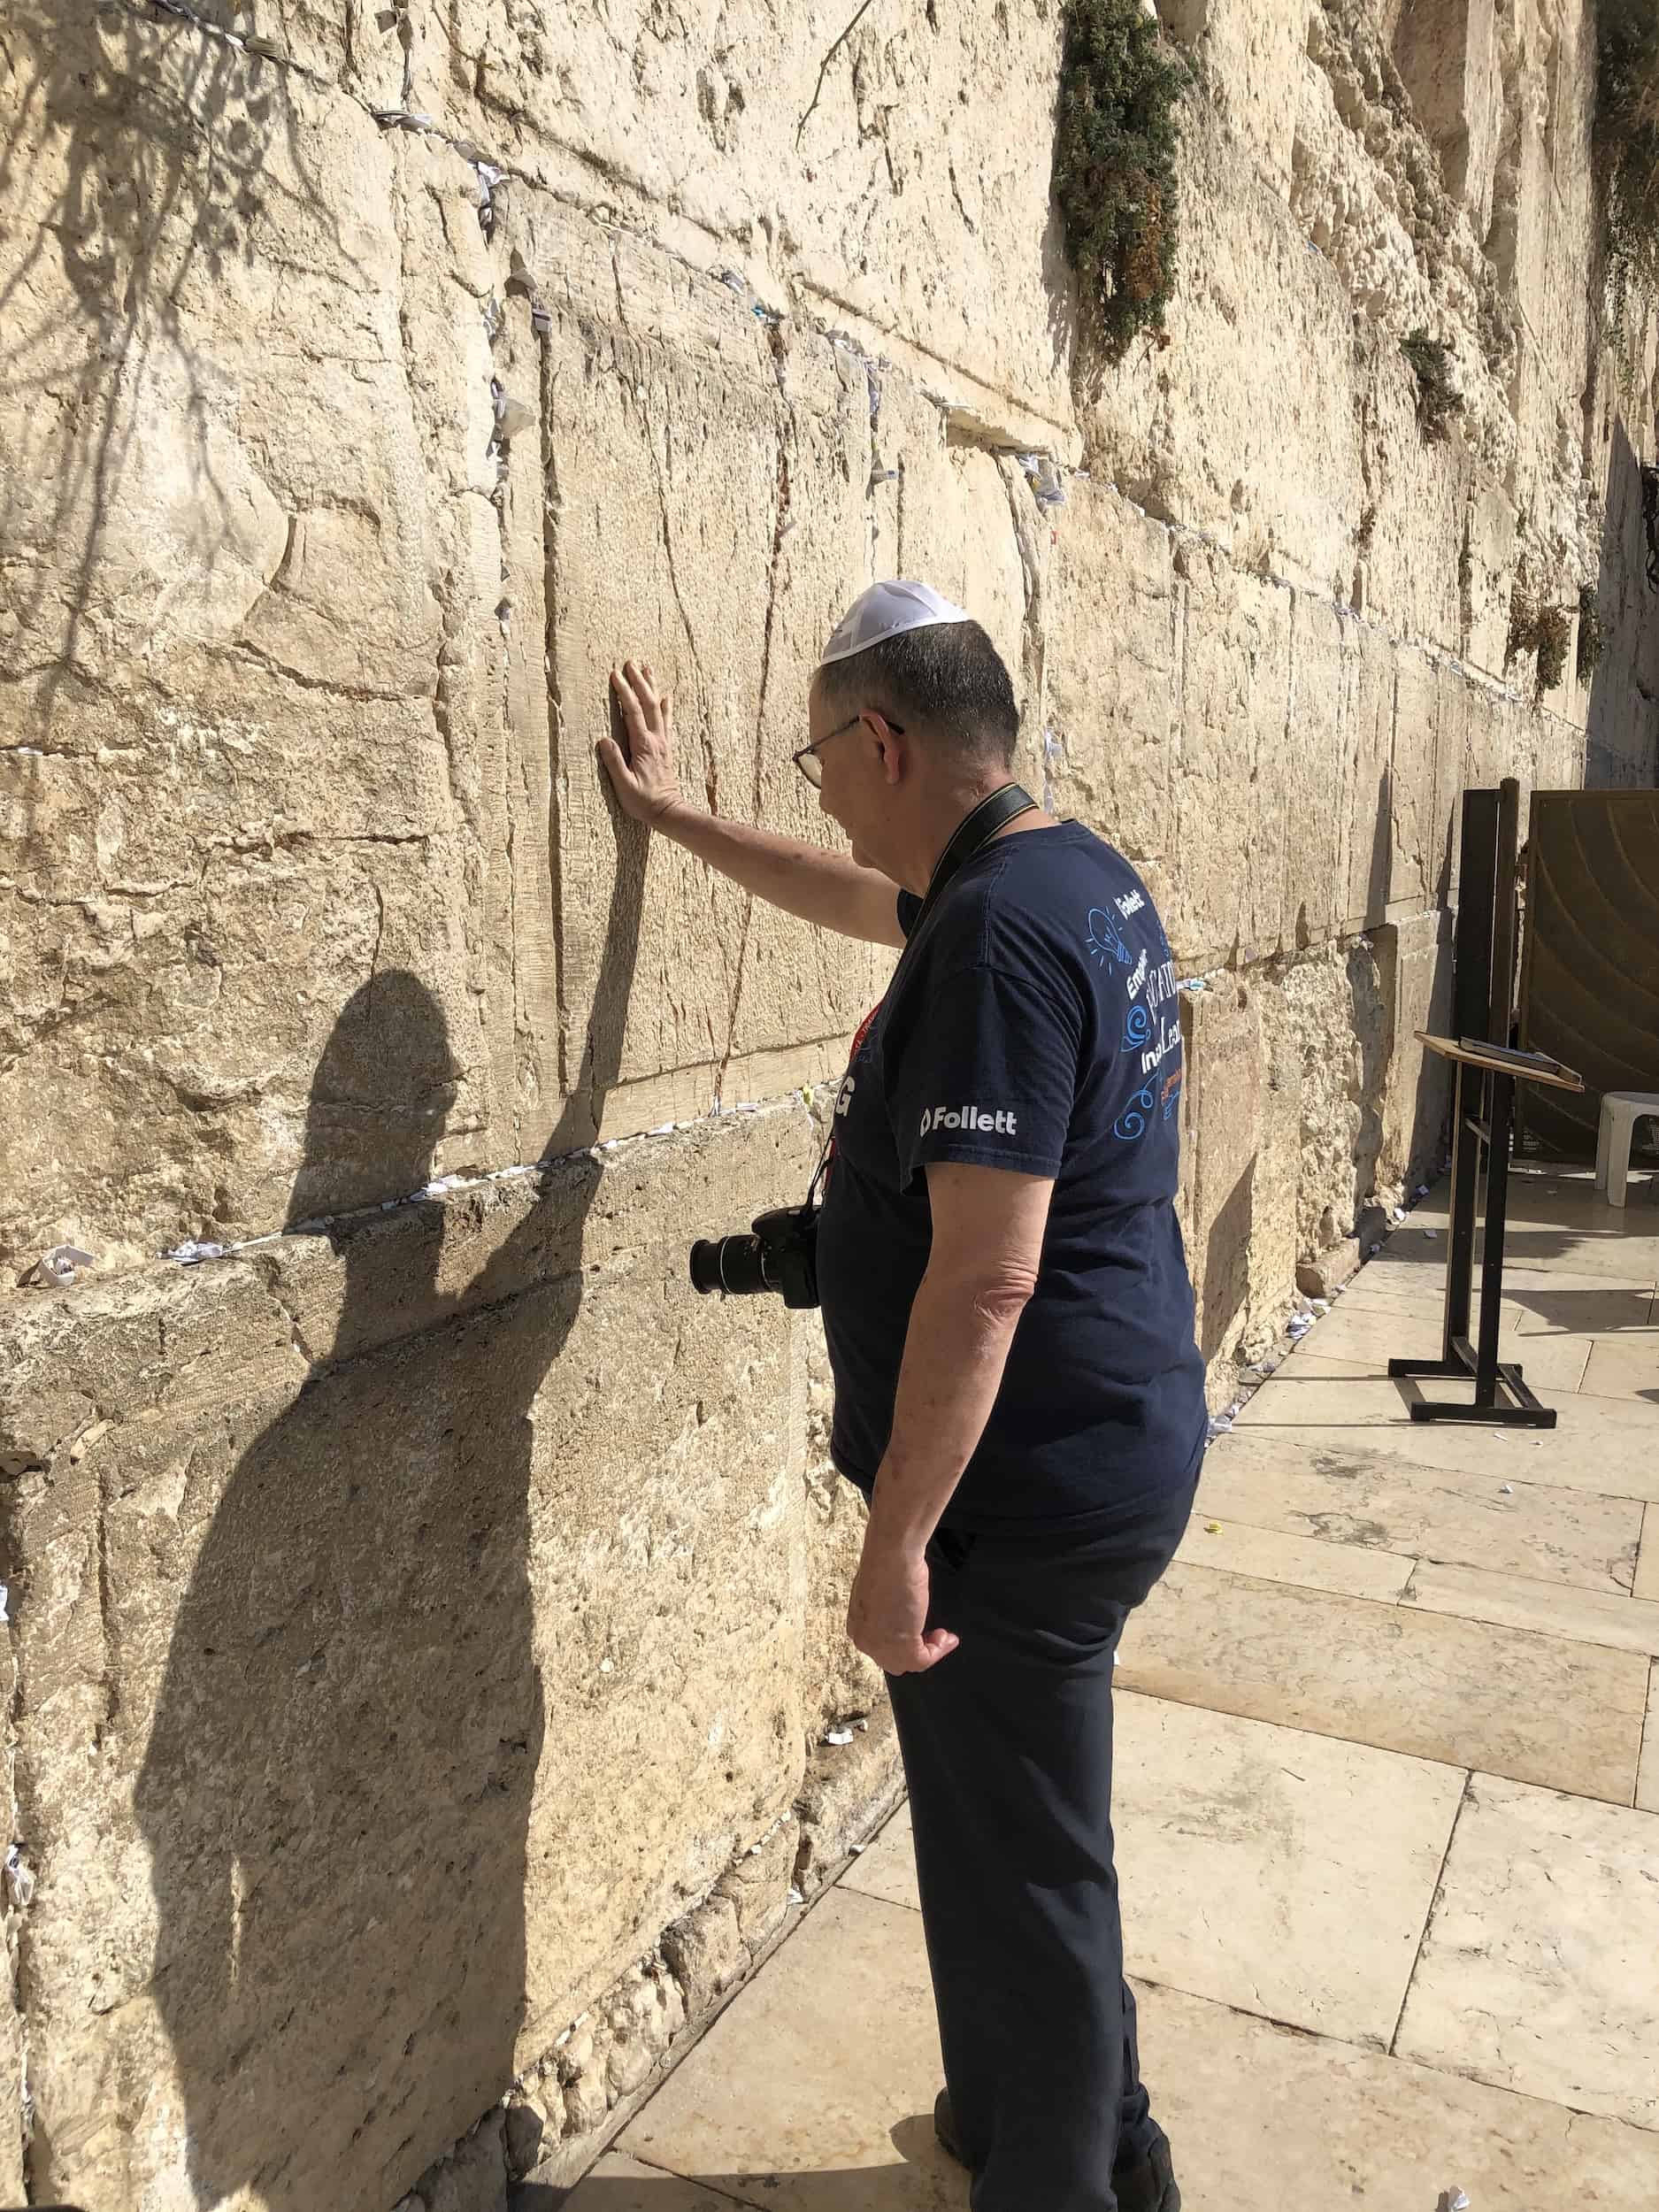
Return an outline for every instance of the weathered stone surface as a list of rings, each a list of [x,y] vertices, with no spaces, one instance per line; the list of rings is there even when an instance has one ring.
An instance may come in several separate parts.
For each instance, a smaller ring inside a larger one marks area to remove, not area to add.
[[[1171,773],[1177,686],[1177,622],[1171,532],[1113,491],[1079,478],[1071,482],[1049,568],[1044,601],[1048,803],[1051,810],[1087,821],[1133,862],[1165,909],[1171,831]],[[1115,641],[1111,688],[1103,692],[1098,673],[1102,624],[1110,624]]]
[[[727,1898],[711,1897],[693,1914],[675,1922],[663,1934],[664,1955],[685,1993],[687,2008],[694,2014],[701,2012],[738,1978],[749,1962],[749,1952],[740,1931],[735,1903]]]
[[[30,2062],[40,2171],[57,2193],[129,2201],[162,2185],[188,2126],[193,2186],[217,2195],[255,2185],[294,2203],[331,2190],[389,2204],[426,2162],[418,2145],[455,2139],[650,1929],[707,1891],[738,1845],[787,1811],[801,1772],[800,1488],[778,1412],[788,1404],[787,1317],[772,1304],[696,1310],[679,1281],[691,1219],[712,1203],[713,1143],[727,1203],[762,1159],[733,1127],[626,1153],[618,1185],[496,1186],[480,1206],[371,1217],[338,1240],[330,1294],[287,1288],[284,1254],[41,1302],[12,1386],[26,1405],[31,1360],[53,1376],[59,1440],[41,1411],[12,1518],[15,1607],[33,1632],[22,1663],[18,1781],[42,1882],[32,1936]],[[169,1311],[193,1302],[209,1333],[237,1312],[214,1293],[227,1276],[244,1280],[254,1328],[274,1309],[312,1356],[311,1380],[193,1393],[165,1344]],[[786,1886],[795,1847],[787,1827],[758,1916]],[[308,2114],[302,2139],[285,2132],[296,2101]]]
[[[1448,918],[1439,908],[1417,918],[1386,926],[1377,936],[1387,948],[1384,963],[1392,977],[1392,1020],[1377,1184],[1390,1197],[1402,1196],[1435,1175],[1445,1156],[1451,1089],[1448,1063],[1425,1049],[1416,1033],[1447,1033],[1451,1021],[1451,948]]]
[[[1653,1977],[1631,1969],[1659,1945],[1659,1891],[1651,1869],[1659,1822],[1651,1812],[1582,1801],[1483,1776],[1472,1781],[1447,1859],[1441,1892],[1400,2025],[1401,2054],[1505,2087],[1659,2130],[1659,2109],[1651,2068],[1643,2062],[1656,2027]]]
[[[1210,1361],[1229,1346],[1248,1302],[1249,1249],[1255,1217],[1258,1142],[1256,1133],[1262,1072],[1261,1017],[1252,991],[1231,984],[1190,995],[1186,1006],[1186,1070],[1182,1108],[1187,1242],[1197,1305],[1197,1341]]]
[[[902,1786],[890,1711],[884,1704],[871,1718],[867,1730],[855,1730],[850,1745],[820,1747],[811,1757],[799,1801],[803,1827],[802,1849],[795,1864],[795,1882],[808,1896],[831,1877],[854,1845],[866,1840],[896,1802]]]
[[[1172,817],[1182,869],[1171,882],[1165,918],[1172,946],[1184,967],[1238,963],[1277,949],[1282,917],[1286,824],[1281,783],[1290,694],[1292,593],[1236,571],[1206,548],[1183,543],[1175,558],[1181,590],[1182,674],[1179,730],[1174,764]]]
[[[423,2177],[412,2194],[426,2212],[507,2212],[507,2175],[503,2116],[500,2111],[492,2112],[454,2151]]]
[[[797,296],[827,322],[865,326],[887,350],[909,347],[947,380],[952,399],[993,422],[1068,426],[1068,281],[1049,196],[1053,105],[1059,44],[1058,11],[984,12],[960,0],[944,0],[930,15],[849,24],[848,11],[823,0],[783,18],[747,4],[692,33],[634,6],[619,18],[589,4],[504,22],[483,6],[442,10],[414,0],[410,104],[577,206],[649,229],[697,266],[732,265],[774,306]],[[1033,280],[1010,286],[1015,266]]]
[[[1486,1770],[1628,1805],[1633,1789],[1646,1704],[1648,1664],[1643,1655],[1359,1598],[1176,1564],[1125,1632],[1118,1678],[1125,1688],[1333,1736],[1347,1736],[1422,1758],[1472,1763]],[[1277,1379],[1266,1396],[1287,1387]]]
[[[1156,351],[1138,345],[1104,379],[1083,424],[1089,464],[1152,514],[1209,534],[1239,565],[1345,596],[1362,511],[1357,421],[1349,384],[1352,306],[1329,263],[1310,249],[1304,231],[1201,98],[1187,102],[1183,157],[1185,177],[1176,288],[1167,319],[1171,343]],[[1259,9],[1230,7],[1243,41],[1258,35]],[[1260,96],[1274,100],[1279,88],[1266,78]],[[1255,99],[1243,80],[1234,81],[1240,97]]]

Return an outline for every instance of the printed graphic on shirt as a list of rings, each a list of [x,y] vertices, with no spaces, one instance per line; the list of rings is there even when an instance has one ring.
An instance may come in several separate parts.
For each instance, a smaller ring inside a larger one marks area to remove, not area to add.
[[[1156,943],[1164,956],[1156,967],[1145,945],[1133,959],[1122,925],[1146,907],[1145,896],[1134,888],[1114,900],[1112,909],[1091,908],[1087,918],[1089,952],[1098,964],[1128,970],[1122,980],[1125,1002],[1118,1050],[1146,1082],[1129,1100],[1113,1124],[1113,1135],[1121,1141],[1132,1142],[1142,1136],[1156,1119],[1171,1119],[1181,1085],[1179,1021],[1174,1005],[1178,987],[1174,962],[1160,929]],[[1174,1070],[1160,1078],[1159,1071],[1172,1054],[1178,1056]]]
[[[941,1105],[923,1110],[918,1135],[925,1137],[936,1128],[1014,1135],[1018,1130],[1017,1116],[1012,1111],[1000,1110],[989,1112],[975,1105],[964,1105],[953,1110]]]
[[[1104,965],[1109,959],[1116,964],[1126,967],[1131,964],[1131,955],[1117,918],[1105,909],[1091,908],[1087,917],[1087,941],[1089,952],[1098,964]]]

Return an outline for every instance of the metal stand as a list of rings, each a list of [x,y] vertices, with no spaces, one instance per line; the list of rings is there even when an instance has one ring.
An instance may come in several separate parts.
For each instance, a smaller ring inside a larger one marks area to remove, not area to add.
[[[1442,1355],[1439,1359],[1390,1358],[1389,1376],[1474,1379],[1473,1402],[1420,1399],[1409,1407],[1413,1422],[1444,1420],[1554,1428],[1556,1409],[1542,1405],[1525,1381],[1520,1365],[1497,1359],[1515,1079],[1510,1073],[1480,1069],[1460,1058],[1456,1064],[1454,1115],[1457,1135],[1454,1158]],[[1471,1347],[1469,1336],[1479,1176],[1484,1147],[1487,1178],[1479,1346]],[[1464,1110],[1465,1073],[1479,1088],[1484,1075],[1489,1102],[1486,1118]]]
[[[1409,1407],[1413,1422],[1447,1421],[1554,1428],[1557,1417],[1525,1384],[1520,1364],[1498,1361],[1508,1187],[1517,1073],[1483,1054],[1479,1040],[1509,1047],[1512,1011],[1519,787],[1509,778],[1496,791],[1466,791],[1463,800],[1459,902],[1455,953],[1454,1018],[1460,1042],[1417,1033],[1426,1047],[1455,1063],[1452,1179],[1442,1348],[1440,1359],[1390,1358],[1387,1372],[1394,1378],[1455,1378],[1475,1381],[1473,1402],[1420,1399]],[[1475,1235],[1483,1164],[1486,1179],[1479,1343],[1470,1340]],[[1580,1079],[1565,1070],[1526,1071],[1520,1079],[1581,1092]]]

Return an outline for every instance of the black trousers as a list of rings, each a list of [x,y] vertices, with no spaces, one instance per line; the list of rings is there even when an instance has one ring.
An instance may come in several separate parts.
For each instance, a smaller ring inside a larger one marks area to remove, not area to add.
[[[1087,1539],[1037,1530],[1015,1537],[940,1532],[928,1549],[933,1588],[929,1624],[955,1631],[961,1646],[928,1672],[887,1678],[910,1793],[920,1898],[953,2117],[972,2178],[972,2212],[1117,2212],[1112,2175],[1145,2162],[1157,2136],[1138,2070],[1133,2001],[1125,1985],[1110,1820],[1113,1659],[1125,1621],[1168,1565],[1191,1513],[1193,1486],[1163,1490]]]

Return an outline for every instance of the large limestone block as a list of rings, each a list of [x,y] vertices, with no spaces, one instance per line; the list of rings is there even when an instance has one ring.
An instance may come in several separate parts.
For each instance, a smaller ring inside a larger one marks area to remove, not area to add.
[[[1496,0],[1406,0],[1392,32],[1392,55],[1418,122],[1436,146],[1448,189],[1465,204],[1479,231],[1484,235],[1491,214],[1494,173],[1504,123],[1503,87]]]
[[[294,712],[292,679],[375,696],[421,698],[436,621],[426,572],[426,517],[411,444],[396,308],[398,249],[387,143],[364,110],[254,56],[120,9],[88,12],[50,8],[35,73],[19,66],[9,80],[16,177],[8,240],[12,360],[27,370],[7,382],[7,450],[28,458],[8,483],[6,601],[18,668],[58,668],[142,700],[137,668],[167,703],[191,697],[191,649],[216,654],[265,705],[271,677]]]
[[[1383,1099],[1379,1180],[1392,1191],[1414,1189],[1437,1170],[1444,1155],[1450,1094],[1450,1070],[1445,1059],[1425,1051],[1415,1033],[1448,1033],[1451,1018],[1451,933],[1448,916],[1437,911],[1379,931],[1379,944],[1392,940],[1393,1021]]]
[[[987,450],[910,380],[887,367],[871,373],[871,479],[874,573],[924,578],[982,622],[1008,667],[1021,710],[1023,760],[1039,758],[1036,718],[1042,680],[1044,578],[1051,530],[1012,456]]]
[[[864,329],[931,364],[954,399],[988,423],[1064,434],[1071,418],[1067,369],[1069,284],[1050,197],[1054,104],[1061,37],[1058,10],[978,9],[968,0],[941,0],[928,12],[855,12],[826,0],[788,10],[701,4],[672,19],[643,1],[504,13],[477,0],[449,9],[417,0],[410,9],[411,105],[565,199],[652,231],[701,269],[734,265],[773,305],[799,302],[822,321]]]
[[[1510,501],[1501,487],[1487,483],[1472,490],[1465,512],[1460,567],[1462,658],[1495,680],[1502,682],[1507,659],[1511,598],[1515,580],[1517,517]]]
[[[1186,968],[1248,958],[1277,947],[1282,926],[1286,820],[1284,781],[1290,699],[1292,594],[1285,588],[1241,573],[1205,547],[1183,543],[1176,553],[1176,572],[1181,579],[1179,736],[1172,769],[1173,849],[1177,858],[1164,917],[1178,959]]]
[[[1395,637],[1454,648],[1463,637],[1460,565],[1463,539],[1463,488],[1468,466],[1457,444],[1426,442],[1418,421],[1416,375],[1401,352],[1392,320],[1383,332],[1368,326],[1359,344],[1365,398],[1360,465],[1367,494],[1360,527],[1361,557],[1356,578],[1355,605]],[[1422,326],[1440,337],[1447,326],[1431,314]]]
[[[507,227],[519,285],[533,300],[541,360],[520,380],[538,403],[547,538],[533,531],[506,588],[531,598],[524,652],[549,656],[565,1007],[563,1083],[572,1094],[695,1071],[698,1109],[706,1112],[733,1058],[847,1035],[880,990],[882,959],[770,910],[672,846],[619,818],[593,750],[611,725],[608,672],[618,656],[644,657],[675,695],[682,780],[693,802],[803,837],[840,841],[788,757],[806,736],[806,692],[824,638],[865,574],[870,416],[863,365],[812,337],[772,333],[724,286],[693,277],[648,249],[607,241],[540,199]],[[620,1126],[657,1121],[649,1086]],[[532,684],[526,710],[544,711]]]
[[[1454,896],[1461,825],[1461,795],[1468,787],[1490,787],[1507,773],[1513,749],[1503,699],[1444,657],[1404,646],[1395,655],[1396,691],[1390,787],[1394,839],[1389,880],[1389,905],[1409,915],[1448,902]],[[1502,731],[1488,746],[1486,733]]]
[[[1344,915],[1343,875],[1345,812],[1331,797],[1348,782],[1348,751],[1362,734],[1353,723],[1350,678],[1356,626],[1342,611],[1304,593],[1296,593],[1292,603],[1291,694],[1285,743],[1276,766],[1284,811],[1284,886],[1279,934],[1284,946],[1301,948],[1328,936]]]
[[[1151,513],[1210,533],[1240,562],[1345,598],[1361,513],[1358,427],[1348,367],[1353,355],[1352,304],[1333,271],[1201,96],[1183,107],[1181,226],[1167,345],[1138,344],[1104,377],[1084,426],[1092,465]]]
[[[1281,194],[1290,183],[1300,75],[1309,66],[1307,29],[1311,0],[1159,0],[1157,15],[1170,35],[1194,50],[1212,84],[1222,87],[1225,118],[1245,140],[1263,177]]]
[[[773,1300],[704,1304],[683,1279],[688,1236],[743,1217],[803,1172],[810,1127],[798,1110],[726,1125],[339,1225],[333,1238],[286,1240],[194,1272],[153,1271],[17,1308],[8,1345],[8,1546],[20,1664],[16,1769],[34,1871],[27,2005],[36,2186],[81,2202],[186,2207],[248,2191],[270,2206],[394,2202],[580,2009],[789,1806],[803,1768],[799,1448],[788,1426],[788,1319]]]
[[[431,703],[446,565],[406,375],[394,163],[362,107],[225,43],[117,10],[66,12],[38,67],[9,78],[19,198],[7,237],[13,358],[0,442],[12,456],[0,552],[0,626],[12,673],[0,710],[0,870],[17,894],[7,932],[8,1013],[0,1118],[12,1171],[0,1238],[12,1256],[65,1236],[115,1260],[190,1233],[232,1233],[280,1219],[303,1141],[311,1079],[341,1008],[381,963],[417,970],[448,1013],[453,1056],[412,1071],[414,1090],[453,1083],[461,1128],[488,1118],[457,918],[466,836],[450,815],[444,747]]]
[[[1087,822],[1133,861],[1163,903],[1171,853],[1171,774],[1175,726],[1177,603],[1171,533],[1110,488],[1073,478],[1058,524],[1045,596],[1045,684],[1050,809]]]
[[[1384,634],[1368,624],[1356,623],[1349,633],[1350,651],[1344,665],[1340,709],[1342,731],[1340,831],[1337,885],[1340,921],[1350,930],[1363,930],[1381,920],[1389,900],[1394,837],[1393,764],[1396,690],[1394,647]]]
[[[1388,963],[1373,942],[1362,941],[1325,950],[1286,966],[1274,987],[1260,992],[1271,1031],[1283,1033],[1283,1057],[1290,1063],[1279,1081],[1295,1098],[1295,1155],[1283,1207],[1271,1211],[1287,1223],[1294,1248],[1278,1279],[1287,1294],[1297,1260],[1312,1260],[1354,1231],[1358,1213],[1372,1194],[1383,1139],[1383,1093],[1393,1027],[1394,980]]]
[[[1183,1088],[1183,1161],[1187,1195],[1187,1241],[1197,1304],[1197,1339],[1207,1360],[1213,1360],[1230,1340],[1247,1307],[1249,1285],[1248,1256],[1256,1220],[1256,1185],[1263,1087],[1263,1041],[1258,995],[1251,985],[1226,977],[1186,999],[1186,1078]]]

